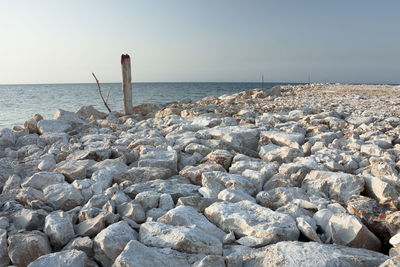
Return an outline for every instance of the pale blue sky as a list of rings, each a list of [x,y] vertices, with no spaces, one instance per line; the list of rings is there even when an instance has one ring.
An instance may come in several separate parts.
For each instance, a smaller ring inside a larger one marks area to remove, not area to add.
[[[210,81],[259,81],[262,73],[267,81],[305,82],[310,72],[312,80],[336,82],[363,82],[400,83],[400,0],[375,1],[369,0],[358,1],[290,0],[263,1],[259,0],[168,0],[153,1],[59,0],[0,0],[0,84],[15,83],[65,83],[94,82],[90,74],[93,70],[102,82],[120,82],[120,55],[128,52],[133,58],[133,80],[138,82],[151,81],[161,82]]]

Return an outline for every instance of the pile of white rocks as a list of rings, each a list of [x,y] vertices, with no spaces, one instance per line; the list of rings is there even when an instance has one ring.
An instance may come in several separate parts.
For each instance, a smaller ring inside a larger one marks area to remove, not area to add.
[[[314,84],[282,86],[266,91],[258,89],[219,97],[207,97],[195,103],[187,99],[165,105],[145,104],[135,107],[135,115],[123,116],[116,112],[105,114],[88,105],[74,112],[58,110],[53,120],[46,120],[37,114],[21,127],[0,130],[0,266],[198,266],[397,266],[400,262],[400,201],[400,120],[399,115],[400,87]]]

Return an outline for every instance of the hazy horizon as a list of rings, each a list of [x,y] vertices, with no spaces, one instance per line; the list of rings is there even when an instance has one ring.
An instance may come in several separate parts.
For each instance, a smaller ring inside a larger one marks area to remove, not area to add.
[[[300,83],[307,82],[309,73],[311,81],[326,82],[400,84],[400,36],[398,32],[400,24],[397,18],[400,2],[392,0],[383,2],[354,0],[350,2],[342,0],[331,2],[313,0],[305,1],[269,1],[255,0],[250,3],[236,0],[206,1],[179,0],[169,1],[78,1],[74,0],[10,1],[0,1],[0,32],[2,39],[0,46],[0,84],[40,84],[93,83],[92,71],[102,83],[118,83],[120,79],[120,55],[127,52],[132,58],[132,77],[134,82],[260,82],[263,74],[265,82]]]

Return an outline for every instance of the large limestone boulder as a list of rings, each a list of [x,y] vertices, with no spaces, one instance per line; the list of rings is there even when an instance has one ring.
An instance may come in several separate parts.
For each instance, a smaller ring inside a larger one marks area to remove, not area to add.
[[[105,228],[105,221],[106,219],[104,214],[100,213],[100,214],[93,218],[89,218],[83,221],[76,226],[76,231],[78,235],[82,236],[86,236],[93,237],[99,233],[99,232]]]
[[[365,183],[365,190],[367,195],[374,198],[382,203],[383,203],[389,200],[393,201],[395,205],[398,205],[399,201],[399,197],[400,197],[398,192],[393,186],[386,182],[374,176],[370,175],[367,175],[363,176]]]
[[[178,161],[178,157],[176,151],[153,150],[148,150],[150,151],[144,151],[140,153],[140,155],[138,163],[138,167],[156,167],[160,168],[170,169],[173,174],[176,174],[178,170],[177,171]]]
[[[330,218],[329,223],[330,231],[332,235],[333,242],[337,244],[345,245],[350,247],[365,248],[371,250],[379,251],[381,247],[381,243],[379,239],[358,219],[354,216],[345,214],[335,214]]]
[[[234,232],[237,237],[250,236],[265,239],[261,241],[264,244],[273,243],[284,240],[297,240],[299,236],[299,231],[297,227],[296,222],[291,216],[276,212],[249,201],[244,200],[236,203],[222,202],[217,202],[205,209],[204,213],[209,220],[226,232]]]
[[[169,267],[174,267],[178,266],[183,267],[188,267],[192,266],[189,260],[192,256],[179,252],[169,248],[165,248],[149,247],[144,245],[136,240],[131,240],[126,246],[122,252],[115,261],[113,266],[118,267],[150,266]]]
[[[175,226],[188,226],[195,225],[199,229],[205,232],[210,235],[219,238],[222,242],[225,237],[226,233],[217,227],[213,224],[202,214],[196,211],[193,207],[187,206],[179,206],[169,211],[156,221]]]
[[[66,244],[73,238],[75,234],[72,223],[72,218],[69,214],[62,211],[55,211],[46,216],[44,231],[49,238],[51,243],[54,247],[59,248]]]
[[[115,182],[120,183],[124,181],[129,181],[133,183],[133,184],[147,182],[152,180],[161,179],[165,179],[169,178],[172,174],[171,170],[167,168],[151,167],[134,167],[125,172],[120,173],[113,178]]]
[[[111,266],[114,261],[123,250],[126,245],[129,241],[137,239],[137,233],[124,221],[120,221],[120,222],[112,224],[103,230],[94,238],[94,242],[93,246],[95,255],[95,259],[100,262],[104,266]]]
[[[1,267],[6,266],[10,264],[10,259],[8,255],[7,248],[7,231],[4,229],[0,229],[0,265]]]
[[[353,248],[337,245],[330,245],[313,242],[284,241],[258,250],[252,250],[243,254],[243,266],[271,266],[294,267],[300,266],[304,267],[335,266],[358,267],[370,267],[377,266],[389,258],[387,255],[365,249]]]
[[[65,183],[60,184],[54,184],[48,186],[43,189],[43,194],[47,204],[57,209],[61,209],[67,211],[81,204],[84,198],[79,190],[73,187],[73,185]]]
[[[13,213],[9,218],[11,222],[15,227],[16,229],[35,230],[42,230],[45,222],[45,217],[47,216],[47,212],[41,209],[33,210],[24,208],[20,210]]]
[[[42,120],[38,122],[37,126],[40,134],[49,133],[58,133],[67,132],[71,130],[72,128],[71,124],[66,121],[52,120]]]
[[[104,119],[107,115],[106,113],[99,111],[96,109],[91,105],[87,106],[83,106],[76,110],[75,113],[79,114],[81,116],[86,119],[88,119],[93,116],[94,119]]]
[[[83,237],[78,237],[71,240],[68,244],[64,246],[62,250],[79,250],[85,252],[88,257],[92,257],[93,255],[93,240],[87,236]]]
[[[4,128],[0,130],[0,147],[7,147],[14,146],[17,140],[17,136],[15,135],[14,131],[8,128]]]
[[[75,180],[85,179],[87,176],[87,169],[89,165],[92,165],[90,161],[88,160],[66,160],[57,164],[56,167],[55,172],[58,172],[64,175],[67,181],[71,183]]]
[[[358,176],[340,172],[333,172],[321,171],[313,170],[308,174],[303,181],[302,186],[307,192],[321,192],[325,194],[328,198],[334,199],[342,203],[344,203],[349,200],[352,196],[360,194],[364,189],[364,179]]]
[[[228,170],[232,161],[233,157],[232,153],[226,150],[218,149],[219,150],[215,150],[208,154],[203,160],[208,160],[216,163],[219,164],[224,167],[224,169]]]
[[[72,112],[60,109],[58,109],[55,114],[54,116],[54,120],[67,122],[73,126],[74,128],[80,126],[85,125],[87,124],[81,116],[77,113]]]
[[[298,148],[303,144],[305,140],[305,136],[303,133],[293,132],[294,133],[289,133],[278,131],[262,131],[260,134],[260,144],[267,144],[272,143],[281,146],[288,146],[296,148]]]
[[[291,202],[296,199],[305,200],[309,201],[309,197],[304,189],[296,187],[279,187],[266,191],[262,191],[257,194],[256,198],[258,203],[263,206],[275,210]]]
[[[206,162],[195,166],[187,166],[182,169],[179,173],[181,175],[189,179],[193,184],[197,185],[201,185],[202,175],[202,173],[206,172],[217,171],[224,172],[225,170],[223,166],[214,162]]]
[[[215,138],[220,139],[232,145],[235,149],[244,150],[248,149],[256,151],[258,145],[259,133],[258,129],[252,129],[241,126],[218,126],[213,128],[199,131],[199,133],[208,136]]]
[[[39,172],[37,173],[36,173],[30,177],[25,182],[20,185],[23,187],[32,187],[36,189],[41,190],[47,186],[53,184],[64,183],[65,181],[64,175],[60,174],[61,173],[49,172]]]
[[[166,180],[162,180],[158,179],[144,183],[135,184],[126,188],[124,192],[133,199],[138,193],[148,191],[152,191],[160,193],[165,193],[170,194],[175,202],[179,197],[194,196],[201,196],[198,192],[199,186],[194,185],[187,182],[183,181],[179,178],[175,179],[171,177],[170,179]]]
[[[142,243],[149,246],[164,248],[171,248],[182,252],[211,254],[222,255],[222,243],[218,238],[214,237],[194,226],[173,226],[158,222],[147,222],[140,225],[139,238]]]
[[[216,193],[213,197],[217,197],[219,192],[227,188],[228,188],[248,193],[250,195],[256,194],[256,187],[254,183],[250,180],[240,175],[236,174],[231,174],[224,172],[206,172],[202,174],[202,187],[206,187]]]
[[[8,238],[8,245],[9,243],[8,251],[8,255],[14,265],[19,266],[26,266],[30,263],[35,260],[39,257],[46,254],[51,253],[51,249],[49,241],[46,235],[39,231],[33,231],[29,232],[22,232],[11,235]]]
[[[84,252],[77,250],[68,250],[59,252],[47,254],[40,257],[33,262],[28,265],[28,267],[40,267],[46,266],[69,267],[85,267],[88,260],[87,256]]]

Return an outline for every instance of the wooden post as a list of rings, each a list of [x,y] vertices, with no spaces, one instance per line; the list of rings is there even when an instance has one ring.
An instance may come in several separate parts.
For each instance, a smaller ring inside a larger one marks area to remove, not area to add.
[[[131,66],[130,57],[128,54],[124,55],[124,53],[121,57],[122,80],[123,100],[123,113],[124,115],[128,115],[133,114],[132,97],[132,87],[131,70]]]

